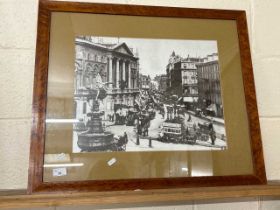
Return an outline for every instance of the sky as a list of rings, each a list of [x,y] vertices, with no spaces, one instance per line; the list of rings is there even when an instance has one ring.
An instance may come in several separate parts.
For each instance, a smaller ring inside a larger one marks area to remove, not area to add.
[[[217,47],[217,42],[214,40],[192,40],[158,39],[149,39],[135,38],[99,37],[104,43],[120,43],[125,42],[129,48],[133,48],[135,53],[137,48],[139,57],[140,71],[141,74],[149,75],[153,78],[155,75],[162,74],[166,74],[166,67],[168,63],[169,58],[173,51],[180,56],[184,58],[188,57],[188,55],[191,57],[204,57],[210,54],[218,52]]]

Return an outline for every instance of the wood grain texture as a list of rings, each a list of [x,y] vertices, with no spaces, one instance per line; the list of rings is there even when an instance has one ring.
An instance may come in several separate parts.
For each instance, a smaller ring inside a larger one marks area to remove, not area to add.
[[[247,25],[246,16],[246,12],[241,12],[237,19],[237,25],[240,51],[243,79],[245,98],[246,105],[250,132],[252,153],[253,160],[254,172],[259,181],[264,184],[266,183],[266,177],[264,160],[262,144],[261,137],[260,125],[259,120],[256,95],[251,57]]]
[[[45,123],[47,93],[48,66],[49,47],[50,33],[50,11],[43,5],[43,1],[39,1],[39,6],[38,19],[37,38],[36,53],[35,70],[34,81],[33,96],[32,115],[33,113],[31,138],[30,155],[29,169],[28,188],[29,190],[34,189],[42,183],[43,179],[43,167],[44,145]]]
[[[247,26],[245,12],[241,11],[178,8],[166,7],[139,6],[125,5],[99,4],[67,2],[59,2],[44,0],[40,0],[39,5],[38,30],[37,39],[35,73],[34,84],[33,107],[33,122],[31,140],[30,163],[29,174],[28,193],[60,192],[67,191],[77,192],[86,191],[119,191],[123,190],[176,188],[189,187],[216,186],[249,185],[266,184],[266,179],[260,131],[253,75],[248,36]],[[242,70],[244,87],[250,132],[252,153],[254,169],[254,173],[237,176],[223,176],[201,177],[177,178],[134,179],[126,180],[86,181],[47,183],[43,182],[43,161],[44,151],[45,121],[47,94],[46,95],[48,70],[51,12],[74,12],[104,14],[142,16],[191,18],[218,19],[235,20],[237,25],[242,65]],[[169,193],[168,189],[162,192]],[[142,195],[141,199],[148,196]]]
[[[72,193],[57,193],[47,194],[0,196],[0,208],[18,208],[41,207],[60,206],[81,205],[119,205],[117,204],[128,205],[143,204],[148,205],[153,203],[169,204],[173,202],[181,202],[195,200],[215,199],[248,197],[267,196],[280,196],[280,186],[278,182],[277,184],[259,185],[244,186],[222,187],[187,188],[167,189],[139,191],[129,191],[107,192]]]

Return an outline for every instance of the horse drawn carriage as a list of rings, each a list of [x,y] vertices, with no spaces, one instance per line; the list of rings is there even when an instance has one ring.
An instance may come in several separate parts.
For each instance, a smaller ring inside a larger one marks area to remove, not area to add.
[[[124,125],[126,122],[126,116],[121,115],[118,113],[116,113],[115,116],[116,116],[115,121],[115,125]]]
[[[213,125],[210,121],[210,123],[208,122],[204,122],[206,123],[198,123],[197,138],[198,139],[202,141],[208,141],[210,137],[212,145],[216,144],[215,143],[216,137],[216,132],[214,130]]]
[[[144,111],[138,116],[139,123],[138,121],[138,133],[139,135],[148,136],[148,130],[150,126],[150,116],[148,112]]]
[[[126,146],[128,142],[128,137],[125,131],[123,136],[121,136],[115,135],[114,138],[116,149],[118,151],[126,151]]]
[[[196,124],[194,123],[188,122],[190,123],[187,123],[185,131],[184,142],[187,143],[191,144],[195,144],[197,139],[197,131]]]
[[[182,142],[183,138],[183,127],[181,123],[168,122],[164,122],[162,125],[162,131],[160,134],[159,140],[163,142],[172,143],[178,143]]]
[[[131,109],[129,110],[128,111],[128,112],[126,120],[126,125],[129,126],[134,126],[134,123],[137,118],[138,118],[137,115],[138,111],[136,111]]]
[[[115,125],[125,125],[126,123],[127,115],[128,107],[126,105],[120,104],[116,104],[114,105],[115,121]]]
[[[196,141],[199,140],[204,141],[208,141],[210,137],[212,145],[216,144],[215,143],[216,135],[212,124],[206,122],[202,124],[198,123],[198,127],[194,122],[189,122],[185,124],[182,122],[177,121],[179,122],[164,122],[162,125],[162,130],[159,136],[159,140],[163,142],[173,143],[190,144],[196,144]]]

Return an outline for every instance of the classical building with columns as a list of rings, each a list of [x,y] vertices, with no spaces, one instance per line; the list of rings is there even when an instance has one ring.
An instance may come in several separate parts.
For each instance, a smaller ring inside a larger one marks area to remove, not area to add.
[[[90,109],[84,96],[90,88],[96,88],[92,86],[98,82],[95,81],[101,82],[108,87],[107,96],[103,101],[101,101],[100,109],[105,112],[105,118],[108,114],[112,114],[119,107],[126,107],[133,106],[135,101],[139,96],[139,66],[138,57],[133,53],[133,49],[128,47],[126,43],[121,43],[111,44],[100,42],[96,42],[91,36],[78,36],[75,41],[76,54],[75,65],[75,79],[74,83],[75,89],[74,99],[75,97],[76,115],[76,119],[85,119],[86,114]]]

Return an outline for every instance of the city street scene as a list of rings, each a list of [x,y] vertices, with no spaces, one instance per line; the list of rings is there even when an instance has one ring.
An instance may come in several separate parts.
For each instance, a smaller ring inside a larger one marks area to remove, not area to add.
[[[180,151],[203,150],[227,150],[227,140],[224,119],[220,80],[219,59],[218,55],[217,42],[209,40],[140,39],[132,38],[110,37],[79,36],[75,40],[75,48],[74,109],[75,122],[73,126],[73,152],[100,152],[123,151],[133,152],[148,151]]]

